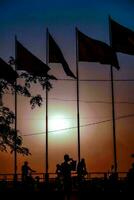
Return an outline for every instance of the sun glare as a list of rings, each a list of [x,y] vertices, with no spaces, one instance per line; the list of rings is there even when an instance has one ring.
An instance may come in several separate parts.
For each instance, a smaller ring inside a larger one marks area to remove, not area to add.
[[[55,131],[55,133],[58,133],[59,130],[59,133],[62,133],[62,129],[63,130],[70,127],[70,125],[69,120],[62,115],[57,115],[59,116],[55,116],[49,120],[49,131]]]

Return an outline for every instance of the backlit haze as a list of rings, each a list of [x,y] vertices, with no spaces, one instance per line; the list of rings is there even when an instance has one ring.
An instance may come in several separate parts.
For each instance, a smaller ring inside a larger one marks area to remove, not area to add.
[[[17,35],[18,40],[35,55],[45,62],[46,60],[46,29],[47,27],[61,49],[73,73],[76,74],[76,55],[75,28],[77,26],[79,30],[93,38],[103,41],[109,44],[109,36],[108,17],[109,15],[117,22],[133,30],[134,30],[134,2],[131,0],[107,0],[98,1],[86,0],[81,1],[63,0],[54,1],[50,0],[43,1],[43,0],[34,1],[36,0],[11,0],[0,0],[0,57],[8,62],[10,56],[14,56],[15,48],[14,36]],[[110,72],[110,66],[96,63],[89,63],[79,62],[80,90],[80,119],[81,157],[85,157],[88,171],[109,171],[113,162],[112,118],[111,97]],[[55,172],[55,165],[62,162],[64,154],[68,153],[73,159],[77,160],[77,118],[76,95],[76,81],[66,76],[62,68],[61,64],[49,64],[51,69],[49,73],[54,75],[60,79],[71,79],[69,80],[62,80],[52,81],[53,88],[49,93],[49,144],[48,148],[49,152],[49,172]],[[120,67],[120,71],[114,70],[114,78],[115,100],[116,122],[117,155],[118,171],[127,171],[133,161],[130,155],[134,152],[134,60],[134,56],[118,53],[118,59]],[[45,172],[45,89],[43,92],[39,85],[33,85],[32,90],[33,94],[41,94],[44,98],[44,103],[40,108],[30,109],[29,100],[25,97],[18,96],[18,111],[17,128],[22,136],[24,141],[24,145],[30,149],[32,155],[28,157],[18,155],[18,172],[20,172],[23,161],[27,160],[32,168],[39,172]],[[0,173],[13,172],[13,154],[0,152]],[[6,94],[3,99],[4,105],[9,106],[11,110],[14,110],[14,97],[10,94]]]

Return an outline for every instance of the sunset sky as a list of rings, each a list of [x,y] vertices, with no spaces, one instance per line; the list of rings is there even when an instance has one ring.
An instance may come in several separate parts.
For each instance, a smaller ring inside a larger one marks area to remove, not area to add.
[[[75,1],[69,0],[45,0],[22,0],[0,0],[0,57],[8,62],[10,56],[15,56],[15,34],[19,41],[35,55],[46,63],[46,28],[47,28],[61,49],[73,73],[76,74],[76,50],[75,27],[78,27],[80,31],[93,38],[105,42],[109,45],[109,30],[108,17],[109,15],[116,21],[134,31],[134,1],[130,0],[79,0]],[[88,171],[108,171],[113,163],[112,117],[111,100],[110,66],[96,63],[89,63],[79,62],[80,86],[80,117],[81,157],[85,157]],[[49,172],[55,172],[55,165],[62,162],[64,154],[67,153],[77,161],[77,126],[76,87],[76,81],[66,76],[61,65],[62,64],[49,64],[51,69],[49,73],[54,75],[59,79],[71,79],[69,80],[62,80],[52,81],[53,88],[49,93]],[[134,56],[118,53],[118,59],[120,67],[120,71],[114,70],[115,107],[116,117],[117,157],[118,171],[127,171],[133,161],[130,156],[134,151],[134,60]],[[23,161],[28,160],[29,164],[38,172],[45,172],[45,91],[42,91],[39,85],[33,85],[32,90],[33,94],[42,94],[44,101],[42,107],[31,110],[28,98],[18,96],[18,129],[24,140],[24,145],[30,149],[32,155],[28,157],[18,156],[18,172],[20,172]],[[13,154],[1,152],[0,155],[0,173],[13,172]],[[7,94],[3,97],[4,105],[9,106],[14,112],[14,96]],[[67,129],[63,131],[59,129]],[[105,122],[102,121],[109,120]]]

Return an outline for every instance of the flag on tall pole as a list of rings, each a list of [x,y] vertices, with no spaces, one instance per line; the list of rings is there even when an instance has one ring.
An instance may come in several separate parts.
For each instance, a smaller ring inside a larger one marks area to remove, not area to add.
[[[78,51],[79,53],[78,42],[78,30],[76,27],[75,31],[76,37],[76,73],[77,79],[76,83],[77,93],[77,133],[78,147],[78,151],[77,149],[78,153],[78,162],[80,162],[81,156],[81,151],[80,136],[80,112],[79,97],[79,69],[78,65],[79,57]]]
[[[115,51],[131,55],[134,55],[134,31],[133,31],[118,23],[111,18],[109,16],[109,21],[111,33],[111,45]]]
[[[18,178],[17,175],[17,89],[16,91],[17,84],[17,80],[16,78],[15,85],[15,100],[14,98],[15,102],[14,101],[15,105],[15,130],[14,145],[14,180],[16,184]],[[15,58],[16,60],[17,47],[16,49],[17,46],[17,42],[16,44],[17,38],[15,35]],[[17,71],[17,66],[15,61],[15,71]]]
[[[46,167],[45,176],[46,182],[48,182],[49,178],[48,167],[49,163],[48,154],[48,82],[46,82],[46,106],[45,104],[46,108],[46,156],[45,169]],[[47,66],[49,63],[48,56],[49,56],[48,51],[49,46],[48,41],[48,29],[46,29],[46,62]]]
[[[78,59],[79,61],[94,62],[98,62],[102,64],[110,64],[118,69],[119,69],[119,66],[116,54],[114,50],[107,44],[101,41],[93,39],[90,37],[84,34],[77,29],[78,41]]]
[[[110,16],[109,18],[109,27],[110,43],[111,47],[117,52],[126,53],[124,54],[134,55],[134,31],[131,30],[113,20]],[[117,171],[117,166],[116,149],[116,137],[115,120],[114,97],[114,93],[113,76],[113,70],[111,65],[111,83],[112,95],[112,99],[113,121],[113,129],[114,147],[114,152],[115,156],[114,157],[115,167],[115,171]]]
[[[48,31],[48,41],[49,45],[48,54],[49,55],[48,58],[49,63],[61,63],[64,70],[67,76],[69,76],[73,78],[76,78],[72,71],[70,69],[61,51],[61,50],[55,41],[52,37]]]
[[[78,45],[77,43],[78,49],[78,55],[77,57],[78,61],[91,62],[98,62],[102,64],[106,64],[111,65],[111,80],[112,98],[112,105],[113,123],[113,132],[114,154],[114,158],[115,172],[117,168],[116,150],[116,146],[115,127],[115,116],[114,101],[114,97],[113,78],[113,66],[118,69],[119,69],[119,66],[117,56],[115,52],[112,47],[101,41],[93,39],[87,36],[81,32],[77,29]],[[78,67],[78,64],[77,65]]]
[[[67,62],[66,61],[60,48],[55,41],[49,32],[47,28],[46,33],[46,64],[51,63],[61,63],[61,64],[66,75],[72,78],[75,78],[76,79],[75,75],[73,73],[70,69]],[[48,121],[47,123],[48,119],[48,92],[46,87],[46,162],[47,160],[46,165],[46,176],[48,172]]]
[[[114,165],[114,169],[115,173],[116,173],[118,169],[117,156],[117,152],[116,148],[117,150],[116,143],[116,128],[115,113],[115,103],[114,88],[114,80],[113,82],[114,78],[113,69],[112,63],[110,68],[111,82],[111,88],[112,104],[112,119],[113,135],[113,151]],[[113,48],[112,41],[112,32],[110,22],[110,16],[109,18],[109,33],[110,45],[115,51],[115,48]]]
[[[30,74],[34,76],[43,77],[47,77],[48,75],[48,71],[51,69],[48,66],[35,56],[27,49],[15,38],[15,62],[16,70],[22,70],[26,71]],[[15,100],[16,116],[16,123],[15,125],[16,129],[17,130],[17,95],[14,96],[16,96]],[[17,155],[15,152],[15,160],[17,156]],[[17,132],[16,130],[16,133],[17,135]],[[14,161],[16,162],[18,161]],[[47,89],[47,86],[46,87]],[[16,169],[15,170],[16,172]]]
[[[16,41],[16,60],[17,70],[22,70],[26,71],[31,74],[35,76],[44,77],[46,77],[48,72],[51,69],[48,66],[35,56],[27,49],[17,40]]]

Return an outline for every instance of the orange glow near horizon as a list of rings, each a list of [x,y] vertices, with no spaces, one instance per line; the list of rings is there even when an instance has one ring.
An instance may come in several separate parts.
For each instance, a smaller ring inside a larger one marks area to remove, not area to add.
[[[86,81],[80,81],[80,123],[81,157],[84,157],[86,161],[88,171],[108,171],[113,163],[113,145],[111,101],[111,89],[110,82]],[[66,81],[64,82],[59,80],[52,82],[53,88],[49,91],[48,118],[48,126],[49,130],[48,141],[49,165],[49,172],[55,172],[56,164],[63,162],[64,153],[68,153],[73,159],[78,160],[77,116],[76,95],[76,81]],[[45,140],[46,124],[45,113],[46,115],[45,106],[45,89],[43,92],[38,85],[34,84],[31,91],[35,94],[40,93],[43,98],[43,105],[32,110],[28,98],[24,97],[18,95],[17,118],[17,127],[23,138],[23,145],[29,148],[32,155],[28,157],[18,155],[18,172],[20,172],[23,161],[27,160],[32,168],[39,172],[45,172]],[[132,159],[130,156],[134,151],[133,140],[133,117],[123,118],[125,119],[116,120],[117,152],[118,163],[119,171],[127,171],[131,165]],[[80,71],[81,79],[92,79],[93,74],[98,79],[109,79],[109,68],[95,64],[93,66],[89,66],[89,64],[81,64]],[[114,82],[115,90],[115,101],[118,102],[129,101],[133,102],[133,84],[125,82]],[[3,163],[0,167],[0,172],[13,172],[14,161],[14,156],[9,153],[0,152],[0,156]],[[133,104],[119,104],[115,104],[116,117],[131,115],[133,114]],[[7,94],[3,99],[4,103],[14,111],[14,96]],[[121,78],[120,72],[124,74],[124,70],[122,68],[120,71],[115,73],[117,79]],[[103,123],[95,123],[107,120]],[[57,65],[55,65],[55,71]]]
[[[65,101],[68,99],[76,99],[76,97],[71,95],[75,94],[75,84],[71,82],[64,83],[67,92],[64,92],[63,85],[57,82],[54,86],[49,95],[49,110],[48,114],[49,126],[48,148],[49,154],[49,172],[55,172],[56,163],[60,163],[63,162],[63,157],[66,152],[74,159],[77,160],[77,154],[78,150],[77,143],[77,118],[76,101]],[[81,157],[84,157],[86,161],[88,171],[108,171],[113,163],[113,150],[112,127],[112,120],[106,123],[94,124],[96,122],[104,121],[108,119],[112,119],[111,110],[111,104],[99,104],[80,101],[80,121],[81,129],[80,127],[81,139]],[[28,99],[18,95],[18,121],[17,125],[23,138],[24,146],[28,147],[32,155],[28,157],[18,156],[18,171],[20,172],[23,161],[28,160],[30,166],[40,172],[45,172],[45,122],[46,124],[45,115],[45,100],[40,108],[36,107],[35,109],[31,110]],[[133,152],[133,136],[132,132],[133,128],[133,118],[123,118],[125,119],[116,120],[117,144],[117,154],[119,170],[122,171],[126,171],[131,165],[132,160],[129,155]],[[92,101],[96,99],[102,100],[102,96],[105,101],[110,101],[110,83],[84,83],[82,82],[80,86],[81,96],[80,96],[82,100],[87,100]],[[3,164],[0,168],[0,172],[13,172],[13,155],[5,153],[1,153],[1,160],[3,160]],[[125,116],[132,112],[132,107],[116,104],[116,116]],[[14,110],[14,102],[12,97],[8,95],[4,98],[4,102],[9,106],[11,101],[12,103],[11,109]],[[125,98],[123,92],[121,98]],[[52,99],[58,97],[59,100]],[[123,85],[120,92],[124,89]],[[120,98],[118,94],[116,98]]]

